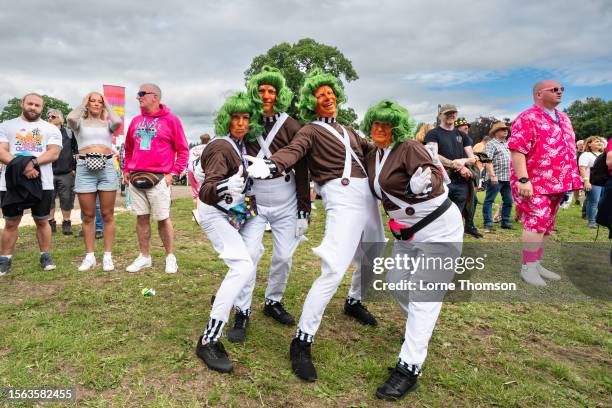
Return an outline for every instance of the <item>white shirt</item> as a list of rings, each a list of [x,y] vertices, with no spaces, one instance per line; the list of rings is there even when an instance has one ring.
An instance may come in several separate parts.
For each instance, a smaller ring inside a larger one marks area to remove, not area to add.
[[[601,153],[598,152],[597,154],[593,152],[585,152],[580,155],[579,162],[578,161],[579,166],[587,167],[589,169],[593,166],[596,159]]]
[[[0,143],[8,143],[10,153],[14,156],[33,156],[38,157],[47,150],[47,145],[58,145],[61,150],[62,144],[62,136],[60,130],[54,125],[40,119],[34,122],[29,122],[25,120],[21,117],[0,123]],[[43,190],[54,190],[52,163],[48,163],[40,166],[40,171]],[[6,165],[2,170],[0,178],[0,191],[6,191],[6,179],[5,181]]]

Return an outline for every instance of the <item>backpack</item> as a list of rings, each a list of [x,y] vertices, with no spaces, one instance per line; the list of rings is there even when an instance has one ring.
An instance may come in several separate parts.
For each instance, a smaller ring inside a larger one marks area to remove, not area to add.
[[[604,186],[610,176],[608,167],[606,163],[606,152],[604,152],[598,156],[590,170],[590,175],[589,179],[591,184],[597,186]]]

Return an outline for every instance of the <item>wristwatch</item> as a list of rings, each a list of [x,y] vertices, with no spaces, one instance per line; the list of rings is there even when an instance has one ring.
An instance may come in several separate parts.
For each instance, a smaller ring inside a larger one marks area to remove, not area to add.
[[[519,182],[523,184],[528,182],[531,180],[527,177],[522,177],[518,179],[518,183]]]

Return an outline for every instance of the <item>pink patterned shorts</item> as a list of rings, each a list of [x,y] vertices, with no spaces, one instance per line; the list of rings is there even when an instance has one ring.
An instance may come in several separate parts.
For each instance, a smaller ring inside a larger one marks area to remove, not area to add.
[[[555,225],[556,215],[565,193],[533,195],[529,200],[519,196],[517,191],[513,189],[513,193],[516,206],[517,218],[521,220],[524,230],[539,233],[543,233],[546,235],[550,235]]]

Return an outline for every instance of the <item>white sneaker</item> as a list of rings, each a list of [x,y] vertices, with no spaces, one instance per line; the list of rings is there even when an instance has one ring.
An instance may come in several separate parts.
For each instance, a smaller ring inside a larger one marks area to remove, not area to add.
[[[530,264],[528,265],[522,265],[521,272],[521,276],[524,281],[529,284],[536,286],[547,286],[545,282],[540,275],[536,264]]]
[[[139,271],[144,268],[151,268],[152,266],[152,261],[150,255],[149,257],[145,257],[140,254],[139,255],[126,269],[127,272],[134,273]]]
[[[78,271],[87,271],[95,267],[97,264],[95,256],[86,256],[83,260],[81,264],[78,268]]]
[[[103,270],[106,271],[113,271],[114,269],[114,264],[112,258],[113,257],[107,256],[109,257],[105,256],[104,258],[103,256]]]
[[[540,276],[547,279],[557,281],[561,280],[561,276],[543,267],[539,261],[537,263],[537,269]]]
[[[171,254],[166,257],[166,263],[165,272],[168,273],[175,273],[178,271],[178,267],[176,257],[172,254]]]

